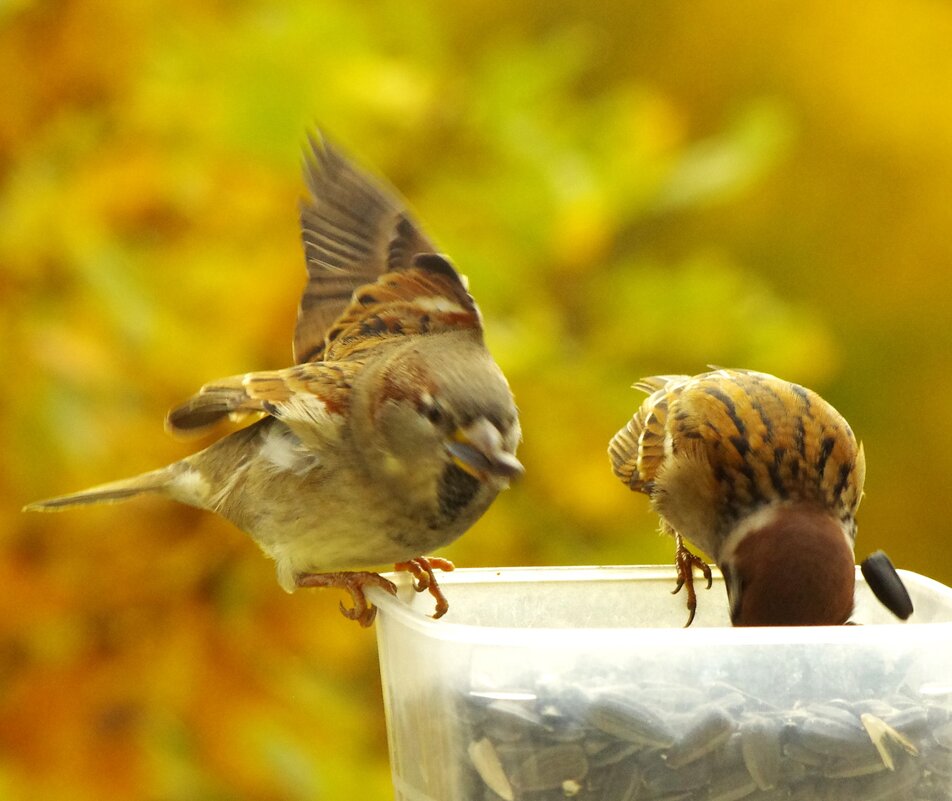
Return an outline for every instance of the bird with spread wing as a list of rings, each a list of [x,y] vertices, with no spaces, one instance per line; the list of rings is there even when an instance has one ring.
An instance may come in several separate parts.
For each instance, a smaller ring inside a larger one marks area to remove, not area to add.
[[[293,344],[294,367],[249,373],[212,382],[168,414],[167,427],[173,432],[198,432],[225,419],[253,415],[259,418],[201,451],[160,469],[26,506],[30,511],[54,511],[87,504],[117,502],[148,492],[217,513],[248,533],[276,563],[278,582],[288,593],[299,587],[339,587],[349,592],[354,604],[342,612],[366,627],[377,612],[364,595],[365,586],[376,585],[395,593],[393,582],[367,569],[391,562],[412,574],[415,589],[433,594],[438,618],[449,608],[433,572],[454,567],[446,560],[425,556],[465,533],[523,467],[514,455],[521,436],[516,406],[505,377],[485,345],[480,313],[460,274],[423,233],[394,192],[352,165],[330,143],[312,136],[304,164],[309,193],[300,215],[308,278],[300,304]]]

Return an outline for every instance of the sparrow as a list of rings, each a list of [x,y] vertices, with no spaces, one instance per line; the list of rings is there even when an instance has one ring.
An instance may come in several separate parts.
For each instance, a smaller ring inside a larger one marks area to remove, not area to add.
[[[299,211],[307,274],[293,338],[293,366],[214,380],[166,416],[169,432],[191,434],[209,429],[228,417],[251,422],[183,460],[144,474],[28,505],[26,511],[56,511],[85,504],[120,502],[148,492],[216,513],[248,533],[276,564],[278,584],[290,593],[299,587],[340,587],[351,595],[353,606],[340,608],[345,615],[368,627],[377,611],[365,598],[364,587],[377,586],[395,594],[395,584],[368,568],[390,562],[412,574],[414,589],[432,593],[438,618],[449,608],[433,569],[452,570],[452,562],[425,556],[461,536],[523,469],[515,454],[521,435],[517,409],[507,381],[485,345],[480,312],[462,277],[418,226],[395,191],[357,168],[318,134],[309,136],[303,167],[309,192]]]
[[[732,623],[736,626],[844,624],[853,610],[855,517],[862,496],[865,473],[865,455],[846,420],[828,403],[811,390],[762,372],[719,368],[696,376],[660,376],[643,379],[633,386],[649,394],[629,423],[610,442],[609,455],[614,473],[630,489],[647,494],[664,530],[675,538],[678,581],[674,591],[687,587],[688,627],[697,609],[692,569],[700,569],[711,587],[711,568],[683,544],[686,539],[710,555],[724,575]]]

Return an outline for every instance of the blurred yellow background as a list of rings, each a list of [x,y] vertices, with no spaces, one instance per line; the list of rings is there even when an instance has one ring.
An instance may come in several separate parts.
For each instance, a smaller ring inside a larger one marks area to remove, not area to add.
[[[210,515],[154,499],[52,516],[20,514],[23,503],[160,466],[197,448],[163,435],[164,412],[210,378],[286,365],[304,271],[296,221],[304,130],[319,122],[340,145],[405,192],[426,227],[466,274],[485,315],[490,345],[509,376],[522,411],[526,475],[469,534],[444,553],[461,565],[670,563],[673,550],[647,505],[610,476],[605,446],[642,399],[628,386],[644,374],[702,371],[708,363],[765,370],[813,387],[839,408],[865,443],[869,468],[856,556],[884,548],[897,564],[952,584],[946,514],[952,463],[952,56],[952,5],[936,2],[659,3],[576,0],[419,2],[332,0],[114,3],[107,0],[0,1],[0,369],[4,378],[0,493],[0,799],[390,799],[374,635],[339,616],[337,592],[282,593],[269,563],[246,536]]]

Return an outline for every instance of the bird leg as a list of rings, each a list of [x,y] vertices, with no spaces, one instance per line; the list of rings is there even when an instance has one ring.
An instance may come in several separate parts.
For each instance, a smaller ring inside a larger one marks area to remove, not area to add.
[[[341,601],[340,608],[343,615],[349,619],[358,621],[362,627],[369,627],[375,619],[377,609],[368,602],[363,589],[369,585],[378,587],[396,596],[396,587],[391,581],[376,573],[359,571],[357,572],[311,573],[301,573],[296,576],[296,586],[301,587],[338,587],[349,592],[353,601],[353,606],[347,609]]]
[[[417,592],[429,591],[436,601],[435,611],[432,617],[437,619],[443,616],[448,609],[449,605],[435,577],[434,570],[438,569],[448,572],[454,570],[455,566],[451,561],[436,557],[425,557],[421,556],[407,561],[395,563],[394,568],[398,571],[402,570],[410,573],[413,578],[413,588]]]
[[[675,561],[678,578],[677,584],[672,594],[678,593],[682,587],[686,587],[689,615],[685,627],[689,627],[694,620],[697,603],[693,572],[694,568],[699,569],[707,582],[707,590],[712,587],[712,575],[711,570],[707,563],[687,549],[680,534],[674,533],[676,544],[676,556]]]

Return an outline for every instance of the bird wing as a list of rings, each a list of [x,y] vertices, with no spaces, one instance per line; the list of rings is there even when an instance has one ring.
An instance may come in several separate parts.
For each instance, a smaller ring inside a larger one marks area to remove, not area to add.
[[[350,305],[327,333],[323,361],[302,363],[282,370],[257,372],[217,380],[204,386],[187,401],[169,412],[166,423],[172,433],[198,433],[210,427],[225,417],[237,418],[256,413],[265,413],[283,420],[306,440],[306,427],[326,424],[329,417],[346,416],[353,382],[373,350],[382,344],[412,335],[424,335],[459,330],[470,330],[476,338],[482,336],[481,318],[476,304],[465,288],[461,278],[446,259],[435,254],[415,255],[413,266],[383,274],[376,282],[358,288]]]
[[[481,339],[482,329],[480,313],[461,276],[420,231],[394,193],[353,166],[326,142],[312,135],[305,172],[311,196],[301,208],[302,233],[307,258],[308,280],[301,301],[294,341],[295,367],[226,378],[210,383],[167,415],[167,428],[174,433],[199,433],[226,417],[239,418],[248,414],[265,413],[282,419],[293,427],[311,425],[329,415],[344,414],[352,381],[363,365],[363,353],[385,342],[409,335],[468,329]]]
[[[445,257],[435,254],[415,255],[410,266],[394,269],[380,276],[375,283],[360,287],[355,291],[353,301],[327,333],[324,358],[339,360],[358,358],[360,354],[387,341],[412,335],[427,335],[467,329],[481,340],[482,326],[480,314],[474,300],[466,289],[463,280]]]
[[[308,278],[300,303],[293,343],[294,363],[323,360],[327,332],[352,301],[355,290],[389,271],[411,266],[417,255],[436,252],[434,246],[413,222],[397,194],[354,166],[323,138],[316,134],[310,136],[304,167],[309,196],[301,205],[300,220]]]
[[[631,420],[612,439],[609,446],[609,454],[614,473],[632,490],[650,493],[653,481],[666,456],[670,451],[670,438],[667,425],[670,403],[688,378],[687,376],[668,375],[644,378],[635,383],[633,387],[649,394]]]
[[[267,414],[286,422],[304,441],[325,440],[334,437],[334,433],[345,418],[348,410],[353,382],[363,365],[358,360],[344,363],[326,362],[301,364],[281,370],[256,372],[221,379],[204,386],[187,401],[169,412],[166,423],[169,430],[178,433],[196,433],[208,428],[224,417],[240,417],[257,413]]]

